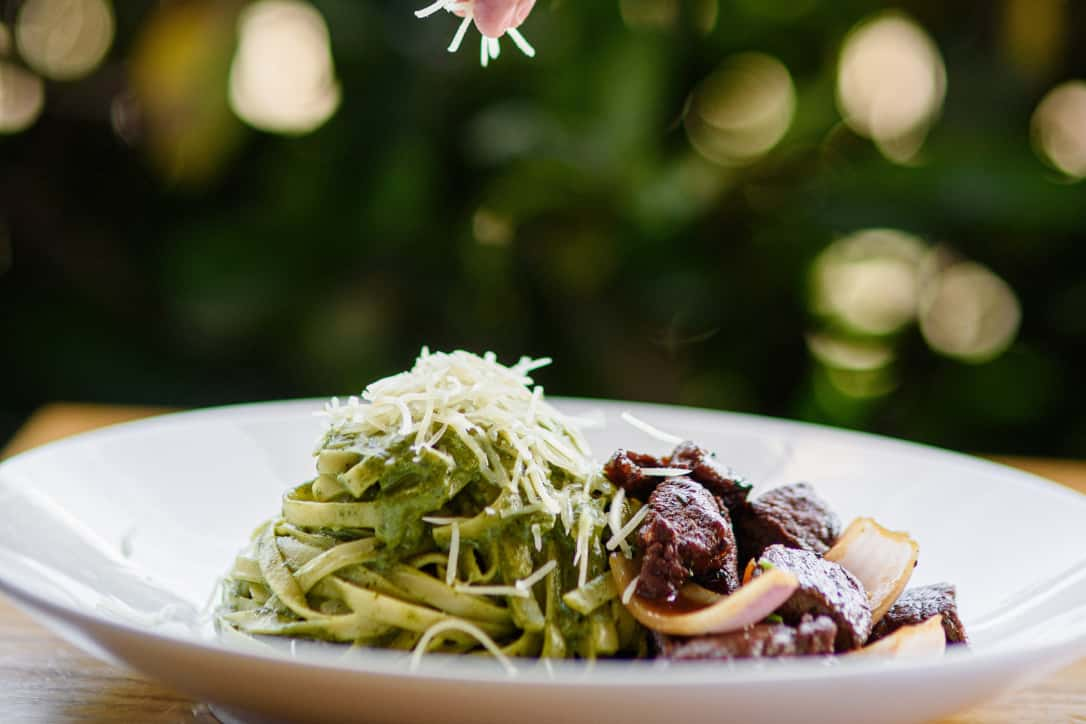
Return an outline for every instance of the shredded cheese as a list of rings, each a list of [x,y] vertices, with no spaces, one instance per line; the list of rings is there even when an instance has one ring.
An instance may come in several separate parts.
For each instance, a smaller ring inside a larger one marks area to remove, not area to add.
[[[400,434],[406,437],[412,430],[412,418],[411,413],[405,402],[402,400],[398,399],[394,401],[401,415],[401,419]]]
[[[415,447],[427,446],[447,463],[455,464],[447,452],[433,447],[447,434],[453,435],[477,460],[480,474],[492,483],[521,494],[514,499],[527,501],[523,507],[561,516],[568,531],[573,524],[570,500],[550,482],[553,470],[565,471],[574,481],[586,479],[593,468],[588,445],[575,425],[546,401],[541,387],[534,385],[529,373],[549,364],[552,360],[524,358],[510,367],[499,364],[492,353],[481,357],[462,351],[446,353],[423,351],[411,370],[372,383],[360,397],[334,398],[324,407],[330,432],[338,434],[415,436]],[[510,471],[504,466],[499,450],[515,453],[517,459]],[[502,509],[503,517],[527,513],[518,510]]]
[[[469,634],[481,643],[501,664],[509,676],[516,675],[516,668],[489,635],[472,623],[459,619],[452,618],[438,622],[428,628],[418,642],[412,654],[410,666],[413,671],[419,667],[422,657],[435,637],[447,631],[458,631]]]
[[[538,405],[540,399],[542,398],[543,388],[537,385],[533,390],[528,412],[528,417],[526,424],[531,425],[534,421],[536,408]]]
[[[562,490],[562,499],[560,511],[562,523],[564,528],[567,533],[571,533],[574,522],[574,516],[571,498],[569,490]]]
[[[622,412],[621,419],[637,429],[658,440],[673,445],[677,445],[683,442],[683,438],[664,432],[645,422],[635,417],[630,412]]]
[[[612,551],[619,546],[620,541],[624,541],[641,523],[648,514],[650,507],[649,505],[645,505],[635,513],[617,533],[609,539],[606,545],[607,550]]]
[[[483,585],[456,584],[453,589],[458,592],[476,595],[491,596],[511,596],[521,598],[528,598],[530,594],[527,590],[512,586],[495,585],[491,586]]]
[[[628,557],[631,552],[629,545],[624,537],[618,536],[622,529],[622,513],[624,508],[626,493],[624,488],[618,488],[611,502],[608,512],[608,521],[612,534],[612,538],[618,537],[619,542],[618,544],[624,554]]]
[[[449,556],[446,572],[446,585],[452,586],[456,579],[458,568],[458,561],[460,542],[460,531],[458,522],[454,521],[451,524],[451,534]]]
[[[516,509],[503,509],[499,516],[502,518],[507,518],[533,514],[539,512],[544,512],[544,507],[539,503],[527,505]]]
[[[553,570],[557,567],[557,561],[551,560],[524,579],[516,581],[515,587],[523,591],[528,591],[533,586],[544,578]]]
[[[636,575],[630,582],[623,591],[621,598],[623,605],[628,605],[632,599],[640,579],[640,575]]]
[[[582,508],[581,514],[579,518],[577,542],[576,546],[577,552],[574,560],[575,566],[579,561],[578,587],[583,587],[587,581],[587,577],[588,565],[590,556],[589,552],[590,538],[592,527],[592,521],[586,508]]]
[[[463,518],[432,516],[423,516],[421,520],[432,525],[443,526],[466,521],[467,519]]]

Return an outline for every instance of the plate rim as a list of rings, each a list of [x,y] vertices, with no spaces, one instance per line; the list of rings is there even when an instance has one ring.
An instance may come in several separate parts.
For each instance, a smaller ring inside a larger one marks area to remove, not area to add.
[[[1018,644],[977,651],[949,649],[942,658],[831,658],[799,657],[787,659],[690,662],[661,662],[657,660],[601,660],[589,665],[575,661],[554,662],[552,671],[541,675],[538,668],[523,667],[512,676],[487,660],[471,661],[460,655],[431,654],[432,665],[424,664],[417,670],[403,668],[408,656],[379,649],[369,649],[364,665],[336,665],[325,660],[291,658],[278,653],[233,648],[212,641],[176,635],[94,615],[51,601],[0,577],[0,591],[18,606],[56,633],[56,619],[75,626],[81,631],[104,629],[114,635],[143,642],[149,640],[154,648],[180,646],[199,655],[210,655],[238,663],[292,668],[299,667],[329,674],[416,680],[426,682],[514,686],[597,687],[628,689],[764,684],[782,684],[902,675],[934,671],[967,674],[976,667],[1033,661],[1055,668],[1066,659],[1079,656],[1086,647],[1086,628],[1076,638],[1039,645]],[[661,671],[681,671],[682,677],[660,677]],[[456,661],[457,667],[439,668],[440,664]],[[92,637],[96,644],[101,645],[100,637]]]
[[[37,619],[44,617],[52,630],[57,631],[54,622],[63,621],[84,632],[102,629],[116,636],[140,640],[149,638],[155,646],[183,646],[202,655],[225,656],[241,665],[258,662],[265,665],[298,666],[347,675],[402,677],[426,680],[525,685],[576,685],[618,687],[719,685],[764,682],[784,683],[887,673],[892,676],[911,671],[971,669],[982,664],[994,665],[1006,658],[1021,660],[1024,653],[1037,661],[1059,661],[1086,652],[1086,627],[1073,636],[1041,644],[1011,643],[977,651],[951,651],[943,658],[932,660],[869,660],[841,662],[827,666],[822,661],[800,659],[768,665],[754,661],[682,663],[683,677],[659,677],[660,664],[648,662],[601,661],[591,665],[568,661],[556,666],[561,676],[541,676],[525,668],[515,678],[489,667],[463,667],[464,671],[435,671],[424,665],[418,672],[404,669],[401,656],[375,649],[364,665],[344,665],[313,659],[292,659],[275,652],[242,650],[226,646],[215,640],[177,634],[101,616],[34,593],[0,571],[0,591]],[[984,468],[1017,485],[1042,488],[1086,506],[1086,495],[1038,475],[966,453],[878,434],[777,417],[662,403],[598,398],[553,396],[548,401],[588,407],[593,405],[663,411],[729,419],[734,423],[790,430],[805,430],[862,443],[933,454],[957,465]],[[298,413],[304,405],[319,410],[326,398],[292,398],[184,410],[120,422],[75,434],[26,450],[0,462],[0,489],[6,487],[5,478],[20,466],[67,447],[123,434],[131,430],[197,422],[223,414]],[[622,677],[586,676],[586,672],[605,674],[608,669],[624,672]]]

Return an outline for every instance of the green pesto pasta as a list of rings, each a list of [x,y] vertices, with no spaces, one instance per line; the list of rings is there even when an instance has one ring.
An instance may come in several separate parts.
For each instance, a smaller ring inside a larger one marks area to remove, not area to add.
[[[286,492],[280,516],[261,525],[225,580],[219,622],[247,634],[299,637],[421,652],[467,653],[475,650],[506,656],[580,657],[633,656],[645,652],[644,629],[625,611],[608,570],[606,542],[634,510],[592,464],[587,443],[573,424],[543,400],[541,388],[533,387],[528,372],[546,362],[525,359],[511,367],[464,352],[430,354],[425,349],[412,370],[371,384],[361,398],[326,406],[327,426],[317,448],[314,478]]]

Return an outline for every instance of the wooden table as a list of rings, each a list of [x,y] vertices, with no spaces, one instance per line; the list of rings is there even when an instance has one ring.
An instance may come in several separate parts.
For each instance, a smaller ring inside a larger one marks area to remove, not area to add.
[[[217,721],[206,706],[139,675],[101,662],[58,639],[0,597],[0,722],[148,722],[208,723]],[[943,724],[1046,722],[1086,722],[1086,659],[1029,688],[1009,693],[985,705],[945,720]],[[66,404],[45,406],[30,418],[4,452],[5,456],[65,436],[104,425],[159,413],[159,409]],[[1009,458],[999,461],[1049,478],[1086,493],[1086,462]]]

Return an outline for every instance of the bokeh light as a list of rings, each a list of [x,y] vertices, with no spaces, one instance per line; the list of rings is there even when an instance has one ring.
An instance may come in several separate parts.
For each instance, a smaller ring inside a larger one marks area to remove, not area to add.
[[[228,105],[227,76],[236,47],[238,6],[217,0],[188,0],[157,4],[142,25],[127,62],[129,88],[114,97],[110,119],[117,134],[142,148],[160,176],[171,184],[194,187],[206,184],[222,170],[244,137],[245,128]]]
[[[809,352],[821,367],[819,377],[825,380],[836,393],[859,400],[875,399],[891,392],[897,384],[897,378],[891,365],[895,357],[895,351],[892,345],[881,339],[860,339],[830,332],[809,334],[806,339]],[[820,396],[833,407],[832,401],[828,399],[827,390],[823,390]]]
[[[511,219],[507,216],[486,208],[481,208],[473,215],[472,224],[474,237],[478,243],[490,246],[506,246],[512,241],[515,230]]]
[[[1086,177],[1086,81],[1077,80],[1064,83],[1051,90],[1042,100],[1033,115],[1032,130],[1035,147],[1057,169],[1076,179]]]
[[[891,12],[863,22],[851,31],[844,42],[838,65],[837,92],[838,106],[847,124],[859,134],[872,139],[889,159],[900,162],[910,161],[921,147],[931,124],[941,109],[946,91],[946,76],[944,62],[935,44],[921,27],[901,13]]]
[[[32,73],[7,62],[0,61],[0,133],[15,133],[23,130],[33,124],[41,113],[44,102],[44,88],[41,79]]]
[[[780,142],[791,125],[796,101],[794,85],[788,69],[777,59],[763,53],[745,53],[731,57],[716,71],[697,86],[691,95],[684,118],[684,127],[691,145],[704,157],[723,166],[734,167],[751,163],[766,154]]]
[[[631,29],[675,29],[679,24],[680,18],[684,18],[691,28],[702,34],[708,34],[715,27],[719,13],[718,0],[619,0],[620,14],[624,23]]]
[[[719,16],[719,5],[718,0],[694,0],[692,14],[692,23],[695,29],[703,34],[708,34],[712,32],[717,24]]]
[[[826,366],[841,370],[862,372],[881,369],[893,361],[894,351],[890,345],[879,341],[860,341],[827,333],[808,334],[807,345],[812,355]]]
[[[47,77],[57,80],[73,80],[87,75],[100,64],[113,41],[115,26],[112,8],[106,0],[29,0],[22,7],[18,15],[15,27],[17,45],[22,56],[30,66]]]
[[[870,400],[885,396],[894,390],[898,383],[898,379],[888,367],[884,367],[870,370],[855,370],[827,367],[825,370],[826,378],[836,391],[848,397],[863,400]]]
[[[918,295],[919,266],[927,248],[922,240],[912,235],[892,229],[872,229],[860,231],[838,240],[821,253],[814,263],[812,276],[813,306],[817,313],[834,319],[845,326],[865,334],[890,334],[908,323],[915,317]]]
[[[259,129],[286,134],[303,134],[312,131],[327,121],[339,106],[341,96],[333,65],[328,29],[320,13],[309,4],[295,0],[262,0],[246,8],[239,21],[238,47],[230,69],[229,94],[231,107],[242,120]]]
[[[748,15],[759,18],[765,18],[777,21],[786,21],[795,20],[808,14],[818,5],[818,0],[736,0],[735,5]]]
[[[1042,80],[1050,74],[1065,54],[1075,24],[1071,17],[1071,4],[1066,0],[1004,0],[1001,22],[1001,33],[1004,54],[1020,73],[1032,80]]]
[[[1015,339],[1021,319],[1021,309],[1016,295],[1009,285],[987,268],[974,262],[957,262],[939,271],[924,285],[919,304],[920,329],[928,343],[934,350],[948,356],[971,362],[983,362],[994,358],[1004,351]]]
[[[674,26],[679,16],[679,0],[620,0],[619,7],[621,16],[625,24],[631,28],[669,28]]]

